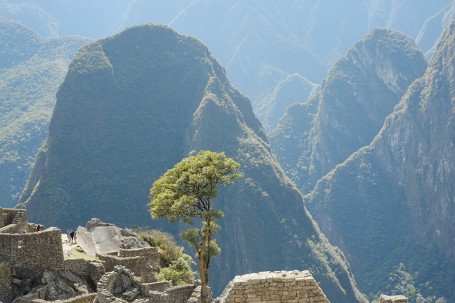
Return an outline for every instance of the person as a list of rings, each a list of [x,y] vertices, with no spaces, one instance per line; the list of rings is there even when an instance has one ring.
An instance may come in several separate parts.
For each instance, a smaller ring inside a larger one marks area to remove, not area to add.
[[[37,232],[41,230],[41,227],[39,223],[36,228],[36,230]]]
[[[75,233],[74,232],[72,229],[70,229],[71,233],[70,231],[71,243],[73,243]]]
[[[67,242],[69,243],[71,239],[71,229],[67,228]]]

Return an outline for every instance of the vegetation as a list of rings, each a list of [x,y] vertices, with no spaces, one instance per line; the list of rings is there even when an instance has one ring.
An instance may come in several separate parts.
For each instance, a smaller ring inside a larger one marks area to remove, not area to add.
[[[0,53],[0,182],[0,200],[3,207],[11,207],[15,205],[30,173],[37,151],[47,135],[49,123],[56,100],[55,95],[65,76],[69,63],[77,49],[88,41],[85,39],[72,37],[47,40],[43,39],[31,29],[21,24],[0,17],[0,39],[3,43]]]
[[[211,258],[222,252],[213,238],[214,233],[220,229],[215,221],[223,216],[223,212],[213,208],[213,200],[217,197],[219,186],[232,184],[233,180],[240,177],[238,170],[240,165],[231,158],[226,157],[224,153],[218,153],[210,151],[200,151],[195,155],[184,159],[167,172],[153,184],[150,192],[152,197],[149,203],[150,211],[153,218],[167,217],[171,222],[180,221],[193,226],[196,219],[201,226],[183,231],[181,235],[182,239],[188,242],[196,251],[196,256],[199,260],[199,270],[201,281],[201,301],[205,303],[209,301],[208,284],[208,273]],[[176,268],[185,268],[176,264]]]
[[[157,247],[161,256],[161,267],[159,272],[155,278],[159,281],[170,281],[173,286],[184,284],[189,284],[193,283],[195,274],[190,266],[194,263],[191,257],[183,252],[183,247],[177,245],[174,238],[171,234],[157,230],[141,230],[139,234],[142,240],[147,241],[152,247]]]

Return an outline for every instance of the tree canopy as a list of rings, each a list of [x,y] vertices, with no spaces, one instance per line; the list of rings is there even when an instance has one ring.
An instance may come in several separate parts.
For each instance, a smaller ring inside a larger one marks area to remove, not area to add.
[[[224,152],[200,151],[195,155],[184,159],[169,170],[154,183],[150,191],[151,197],[149,204],[150,211],[153,218],[167,217],[170,222],[182,221],[190,225],[196,225],[195,218],[201,223],[201,227],[191,228],[182,232],[181,237],[186,241],[196,250],[196,255],[199,260],[199,267],[202,287],[201,298],[202,302],[208,302],[208,271],[210,263],[210,258],[219,254],[221,250],[212,236],[220,228],[215,221],[223,216],[223,212],[212,207],[213,201],[217,196],[220,185],[226,186],[232,183],[234,179],[238,178],[242,175],[238,172],[240,165],[231,158],[225,156]]]

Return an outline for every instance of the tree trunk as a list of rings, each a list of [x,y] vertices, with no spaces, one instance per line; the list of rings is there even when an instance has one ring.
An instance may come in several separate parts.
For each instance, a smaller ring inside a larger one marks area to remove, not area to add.
[[[209,299],[208,278],[208,272],[209,258],[211,257],[206,255],[206,249],[208,249],[209,243],[211,236],[210,226],[211,218],[207,218],[206,223],[207,228],[204,232],[204,238],[202,244],[200,248],[199,259],[199,264],[201,283],[201,303],[209,303]]]
[[[204,256],[204,258],[199,259],[199,267],[201,282],[201,303],[209,303],[209,298],[208,279],[208,272],[207,265],[206,261]]]

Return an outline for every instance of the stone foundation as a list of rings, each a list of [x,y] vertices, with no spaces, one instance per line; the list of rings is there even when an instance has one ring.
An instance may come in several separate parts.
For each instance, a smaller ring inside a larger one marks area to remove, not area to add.
[[[96,297],[96,293],[92,293],[90,294],[86,294],[74,297],[66,300],[52,301],[48,301],[41,299],[30,299],[22,298],[15,301],[15,303],[92,303]]]
[[[140,277],[142,283],[155,282],[155,274],[159,271],[160,256],[156,248],[150,247],[151,248],[146,248],[126,250],[121,249],[117,255],[117,253],[107,254],[98,254],[96,255],[102,262],[106,270],[106,272],[114,270],[115,267],[119,265],[129,268],[133,272],[135,276]]]
[[[308,271],[293,271],[289,272],[281,271],[279,272],[264,272],[240,276],[236,276],[232,282],[228,286],[221,297],[214,301],[218,303],[258,302],[269,303],[275,303],[279,302],[284,303],[330,303],[316,281]]]
[[[406,297],[401,295],[391,296],[389,296],[382,294],[379,301],[381,303],[407,303],[408,301]]]
[[[55,228],[50,228],[43,231],[31,233],[19,234],[15,233],[11,234],[4,233],[0,233],[0,259],[8,260],[12,267],[31,268],[38,268],[58,270],[63,268],[63,254],[61,236],[60,230]]]

